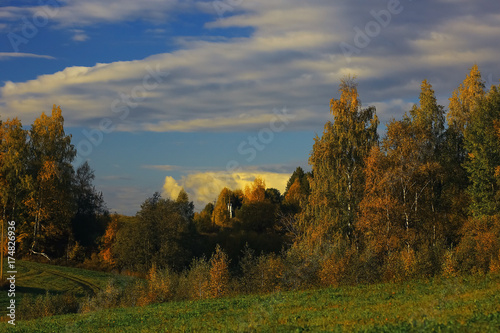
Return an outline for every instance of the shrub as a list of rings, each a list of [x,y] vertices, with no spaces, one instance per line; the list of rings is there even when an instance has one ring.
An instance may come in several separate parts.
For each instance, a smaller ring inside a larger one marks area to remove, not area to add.
[[[122,305],[123,288],[120,288],[115,280],[110,280],[104,289],[102,289],[95,295],[86,299],[82,304],[80,311],[84,313],[96,311],[104,309],[114,308],[118,307]]]
[[[317,248],[313,249],[309,249],[308,246],[302,243],[298,243],[293,245],[284,255],[284,265],[285,269],[283,275],[283,284],[286,289],[293,290],[306,289],[318,285],[318,274],[321,268],[323,258]]]
[[[455,277],[457,274],[455,267],[456,266],[456,262],[453,251],[449,250],[447,250],[444,255],[443,259],[442,268],[442,275],[447,278]]]
[[[218,298],[227,295],[229,288],[229,282],[230,278],[228,266],[229,264],[229,260],[226,253],[217,244],[216,250],[212,257],[210,261],[210,296],[214,298]]]
[[[405,268],[403,264],[402,255],[398,252],[391,252],[385,256],[384,263],[382,269],[382,278],[384,282],[394,281],[398,282],[405,279]]]
[[[19,318],[22,320],[27,320],[56,315],[72,313],[77,313],[79,306],[77,298],[74,293],[68,293],[57,295],[53,295],[46,291],[46,294],[35,297],[29,294],[24,296],[19,308]]]
[[[174,299],[175,293],[178,283],[178,276],[168,268],[161,270],[157,269],[156,265],[153,265],[148,274],[147,281],[147,289],[139,301],[139,305],[145,305],[155,303],[160,303],[169,301]]]
[[[183,288],[179,288],[179,291],[184,293],[189,299],[204,299],[209,297],[210,291],[210,266],[206,259],[203,257],[198,259],[194,259],[191,264],[189,271],[185,274],[185,278],[180,280],[180,284],[187,286]]]

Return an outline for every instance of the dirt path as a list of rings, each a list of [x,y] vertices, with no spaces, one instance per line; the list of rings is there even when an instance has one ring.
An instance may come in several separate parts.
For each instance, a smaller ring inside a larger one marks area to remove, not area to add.
[[[91,294],[96,294],[100,289],[100,287],[92,283],[72,275],[66,274],[65,273],[54,270],[46,270],[44,271],[72,281],[80,285],[81,286]]]
[[[71,281],[82,287],[87,292],[92,295],[97,293],[101,288],[97,285],[91,282],[85,280],[74,275],[62,272],[55,269],[51,269],[43,268],[43,269],[31,267],[26,267],[29,271],[31,276],[33,274],[38,274],[45,273],[54,275]],[[24,266],[22,262],[16,263],[20,266]]]

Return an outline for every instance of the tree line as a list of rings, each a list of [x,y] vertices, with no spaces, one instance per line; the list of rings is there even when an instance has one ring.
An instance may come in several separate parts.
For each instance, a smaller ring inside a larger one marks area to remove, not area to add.
[[[145,200],[136,216],[129,217],[108,213],[102,197],[92,185],[93,172],[87,162],[74,170],[71,164],[76,152],[64,131],[61,110],[54,106],[51,118],[42,114],[29,130],[24,130],[17,119],[1,122],[1,170],[3,219],[19,221],[19,254],[42,254],[99,269],[127,271],[160,283],[157,276],[176,276],[175,283],[199,283],[199,295],[222,295],[227,288],[241,292],[260,292],[317,286],[400,280],[441,275],[498,273],[500,266],[500,86],[486,88],[478,67],[474,65],[465,79],[452,94],[447,108],[438,104],[432,85],[426,80],[422,81],[419,101],[399,119],[390,120],[383,138],[378,135],[379,120],[374,106],[362,107],[355,79],[348,77],[342,80],[339,87],[340,96],[330,101],[331,121],[326,123],[322,135],[316,136],[309,160],[313,171],[305,172],[299,166],[291,176],[282,195],[277,189],[267,188],[263,179],[258,178],[244,189],[223,189],[216,200],[197,212],[184,189],[176,199],[164,199],[157,192]]]

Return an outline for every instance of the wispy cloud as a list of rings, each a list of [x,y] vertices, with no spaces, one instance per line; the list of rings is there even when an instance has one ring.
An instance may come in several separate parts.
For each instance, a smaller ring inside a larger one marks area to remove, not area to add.
[[[173,171],[182,169],[182,167],[173,165],[142,165],[141,167],[145,169],[150,169],[162,171]]]
[[[140,2],[133,0],[109,0],[105,1],[93,0],[82,1],[76,0],[66,0],[62,1],[47,2],[48,7],[43,4],[36,6],[24,6],[20,7],[12,6],[3,7],[0,17],[11,21],[15,21],[26,15],[34,15],[43,10],[51,13],[50,17],[53,25],[61,27],[81,27],[90,26],[101,23],[112,23],[125,21],[144,20],[156,22],[163,22],[168,18],[172,12],[188,8],[192,8],[192,1],[168,0],[161,1],[155,0],[145,0]]]
[[[11,52],[0,52],[0,60],[8,60],[14,58],[38,58],[54,60],[55,58],[51,56],[45,55],[41,55],[29,53]]]
[[[71,30],[74,34],[72,38],[73,41],[82,42],[83,42],[89,39],[90,37],[86,34],[84,30],[78,29]]]
[[[128,181],[132,180],[132,177],[128,175],[110,175],[108,176],[104,176],[100,177],[101,180],[108,181],[123,180]]]

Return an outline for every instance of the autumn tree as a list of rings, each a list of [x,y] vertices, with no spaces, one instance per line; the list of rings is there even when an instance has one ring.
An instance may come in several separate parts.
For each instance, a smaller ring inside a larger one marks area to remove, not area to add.
[[[409,115],[405,115],[401,121],[392,121],[387,128],[387,134],[383,141],[382,146],[389,161],[386,171],[391,179],[389,181],[393,192],[393,196],[397,200],[398,214],[396,218],[405,230],[404,242],[408,250],[416,243],[418,237],[430,236],[429,242],[435,242],[439,230],[437,224],[441,219],[438,210],[440,178],[442,174],[442,169],[439,159],[439,151],[444,131],[444,114],[443,107],[438,105],[431,86],[425,79],[421,85],[420,106],[415,105]]]
[[[301,208],[306,202],[310,192],[309,178],[311,178],[311,174],[305,173],[301,167],[297,167],[295,171],[292,174],[287,183],[287,186],[284,193],[284,203],[286,207],[284,207],[284,213],[290,213],[295,214],[300,212]]]
[[[388,171],[390,162],[386,155],[381,151],[379,147],[374,146],[366,160],[365,177],[365,195],[360,205],[360,214],[357,224],[358,237],[364,245],[365,254],[372,258],[376,258],[380,265],[387,254],[391,252],[400,250],[404,232],[403,226],[398,221],[398,207],[399,203],[394,192],[394,188],[393,179]]]
[[[104,234],[100,240],[100,249],[99,256],[101,261],[110,268],[114,268],[116,264],[116,256],[114,253],[112,248],[116,241],[118,231],[121,225],[118,214],[113,214],[107,226]]]
[[[470,184],[468,189],[468,193],[471,199],[471,213],[475,216],[492,215],[498,213],[500,208],[500,204],[498,199],[499,191],[499,185],[495,176],[495,171],[500,165],[500,143],[498,135],[498,127],[500,123],[500,94],[498,86],[492,86],[490,90],[485,97],[479,100],[475,106],[474,112],[470,116],[470,122],[464,131],[465,147],[468,152],[468,156],[464,164],[464,166],[469,176]]]
[[[243,204],[237,212],[236,215],[245,230],[252,230],[261,233],[267,229],[272,228],[276,219],[276,214],[279,203],[279,190],[268,191],[265,186],[265,182],[261,177],[256,177],[253,183],[245,187]],[[278,201],[278,203],[272,202],[274,201]]]
[[[215,298],[219,298],[224,296],[228,294],[229,288],[229,260],[227,254],[217,244],[215,251],[212,256],[210,260],[210,280],[209,284],[210,292],[211,297]]]
[[[227,227],[231,226],[231,219],[229,207],[231,203],[231,209],[233,213],[241,206],[243,199],[243,192],[236,190],[234,192],[227,188],[224,188],[220,193],[215,206],[213,213],[213,217],[215,224],[220,227]]]
[[[2,122],[0,128],[0,177],[1,185],[0,194],[2,206],[2,216],[4,221],[11,220],[16,220],[22,209],[22,201],[24,185],[24,181],[26,177],[26,170],[28,155],[27,131],[23,129],[20,120],[16,118]]]
[[[60,255],[65,248],[71,234],[71,226],[70,222],[74,211],[71,192],[71,183],[74,171],[71,164],[76,154],[75,148],[71,143],[71,136],[65,134],[63,123],[64,123],[60,107],[54,105],[51,116],[47,116],[44,112],[34,123],[28,134],[29,138],[29,148],[26,183],[28,194],[25,201],[33,233],[32,232],[30,252],[35,253],[49,252],[51,254]]]
[[[5,223],[12,220],[21,222],[24,210],[23,200],[26,193],[25,180],[26,182],[26,168],[28,156],[27,131],[23,129],[20,121],[16,117],[12,120],[0,121],[0,215],[0,222],[5,229]],[[25,224],[16,225],[18,252],[25,253],[29,242],[26,237],[31,234]],[[3,242],[0,246],[4,246]]]
[[[335,238],[353,241],[353,232],[354,224],[358,211],[358,207],[363,195],[364,185],[364,160],[373,145],[377,145],[378,139],[377,131],[378,121],[374,107],[362,108],[357,89],[357,85],[353,79],[349,77],[342,80],[339,89],[341,95],[339,99],[332,99],[330,103],[330,112],[333,117],[333,122],[326,122],[322,138],[316,137],[309,161],[312,166],[313,174],[310,184],[311,191],[307,208],[303,218],[304,229],[308,240],[318,244],[323,240]]]
[[[452,97],[450,99],[448,119],[449,126],[462,135],[467,127],[471,122],[471,117],[476,111],[480,102],[485,97],[485,85],[478,67],[476,63],[471,69],[465,80],[463,82],[453,93]]]
[[[244,203],[264,202],[265,198],[265,194],[266,188],[265,181],[260,177],[256,177],[251,185],[249,185],[245,186],[244,193]]]

